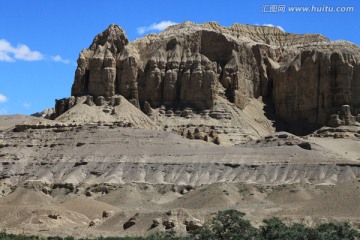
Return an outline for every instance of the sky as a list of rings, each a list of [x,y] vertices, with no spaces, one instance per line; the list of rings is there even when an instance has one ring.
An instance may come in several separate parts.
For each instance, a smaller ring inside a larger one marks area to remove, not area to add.
[[[173,24],[188,21],[199,23],[215,21],[224,26],[230,26],[234,23],[275,26],[291,33],[320,33],[332,40],[346,40],[360,45],[360,33],[359,29],[360,15],[360,0],[354,0],[253,0],[249,1],[241,0],[223,1],[201,0],[162,1],[116,0],[0,0],[0,115],[15,114],[24,114],[28,115],[54,106],[55,100],[70,96],[78,56],[81,50],[89,47],[95,35],[106,29],[110,24],[115,23],[124,28],[130,41],[150,33],[156,33]]]

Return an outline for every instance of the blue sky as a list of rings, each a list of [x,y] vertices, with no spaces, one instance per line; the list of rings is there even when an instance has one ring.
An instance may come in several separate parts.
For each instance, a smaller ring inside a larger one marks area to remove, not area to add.
[[[360,45],[360,34],[358,27],[360,20],[360,0],[354,0],[282,0],[222,1],[200,0],[163,1],[111,0],[63,0],[59,1],[45,0],[0,0],[0,114],[29,114],[54,106],[54,100],[70,96],[70,91],[73,81],[77,57],[82,48],[89,47],[95,35],[107,28],[109,24],[114,23],[124,28],[131,41],[150,32],[155,32],[172,23],[180,23],[188,20],[197,23],[215,21],[225,26],[229,26],[234,23],[253,24],[271,24],[283,28],[286,32],[297,33],[320,33],[333,40],[344,39]],[[326,12],[290,12],[290,7],[313,7],[322,7]],[[345,7],[353,7],[352,12],[329,12],[326,7]],[[279,6],[285,6],[284,12]]]

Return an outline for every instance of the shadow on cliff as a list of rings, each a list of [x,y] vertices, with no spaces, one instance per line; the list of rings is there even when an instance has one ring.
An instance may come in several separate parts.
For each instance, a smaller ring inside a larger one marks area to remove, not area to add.
[[[304,136],[308,135],[322,127],[318,125],[313,125],[306,122],[300,121],[292,123],[287,122],[283,119],[277,116],[275,110],[274,105],[271,100],[271,96],[263,99],[265,116],[272,122],[276,132],[283,131],[291,133],[298,136]]]

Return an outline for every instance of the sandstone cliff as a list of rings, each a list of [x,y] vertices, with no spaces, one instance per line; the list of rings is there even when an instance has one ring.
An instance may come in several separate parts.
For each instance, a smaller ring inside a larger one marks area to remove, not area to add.
[[[136,106],[144,106],[145,102],[154,109],[164,106],[165,110],[177,111],[189,108],[199,112],[214,109],[224,99],[241,109],[245,109],[252,99],[261,97],[268,100],[274,106],[275,114],[290,123],[302,122],[308,124],[325,125],[331,115],[337,113],[342,105],[349,105],[353,114],[360,114],[360,47],[345,41],[332,42],[322,35],[312,34],[292,34],[283,32],[277,28],[235,24],[229,27],[224,27],[214,22],[199,24],[186,22],[170,27],[159,34],[151,34],[130,43],[123,29],[116,25],[111,25],[106,30],[95,37],[91,46],[80,53],[71,96],[77,97],[87,95],[109,98],[121,94]],[[70,108],[69,104],[59,102],[57,109],[60,114]]]
[[[303,121],[311,123],[322,124],[326,123],[330,115],[339,112],[341,105],[350,105],[353,114],[360,114],[360,47],[347,42],[340,41],[312,46],[303,46],[301,50],[293,60],[272,71],[271,75],[273,83],[273,101],[276,107],[277,114],[289,121]]]

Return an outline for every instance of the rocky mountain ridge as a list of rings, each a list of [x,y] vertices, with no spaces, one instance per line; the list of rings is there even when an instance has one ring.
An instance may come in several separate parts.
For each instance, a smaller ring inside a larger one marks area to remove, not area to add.
[[[248,106],[251,100],[261,98],[268,106],[272,106],[276,115],[290,124],[326,125],[331,115],[337,113],[343,105],[349,105],[353,115],[360,114],[360,46],[344,41],[331,41],[320,34],[294,34],[286,33],[277,28],[236,24],[226,28],[214,22],[199,24],[186,22],[170,27],[158,34],[149,34],[130,43],[122,27],[112,24],[103,32],[97,35],[88,49],[84,49],[80,54],[71,95],[76,97],[90,95],[95,98],[99,97],[110,98],[116,95],[121,95],[143,110],[145,106],[156,109],[162,107],[173,112],[189,108],[200,114],[205,111],[214,109],[224,99],[243,110]],[[58,101],[57,116],[71,108],[71,104]]]

